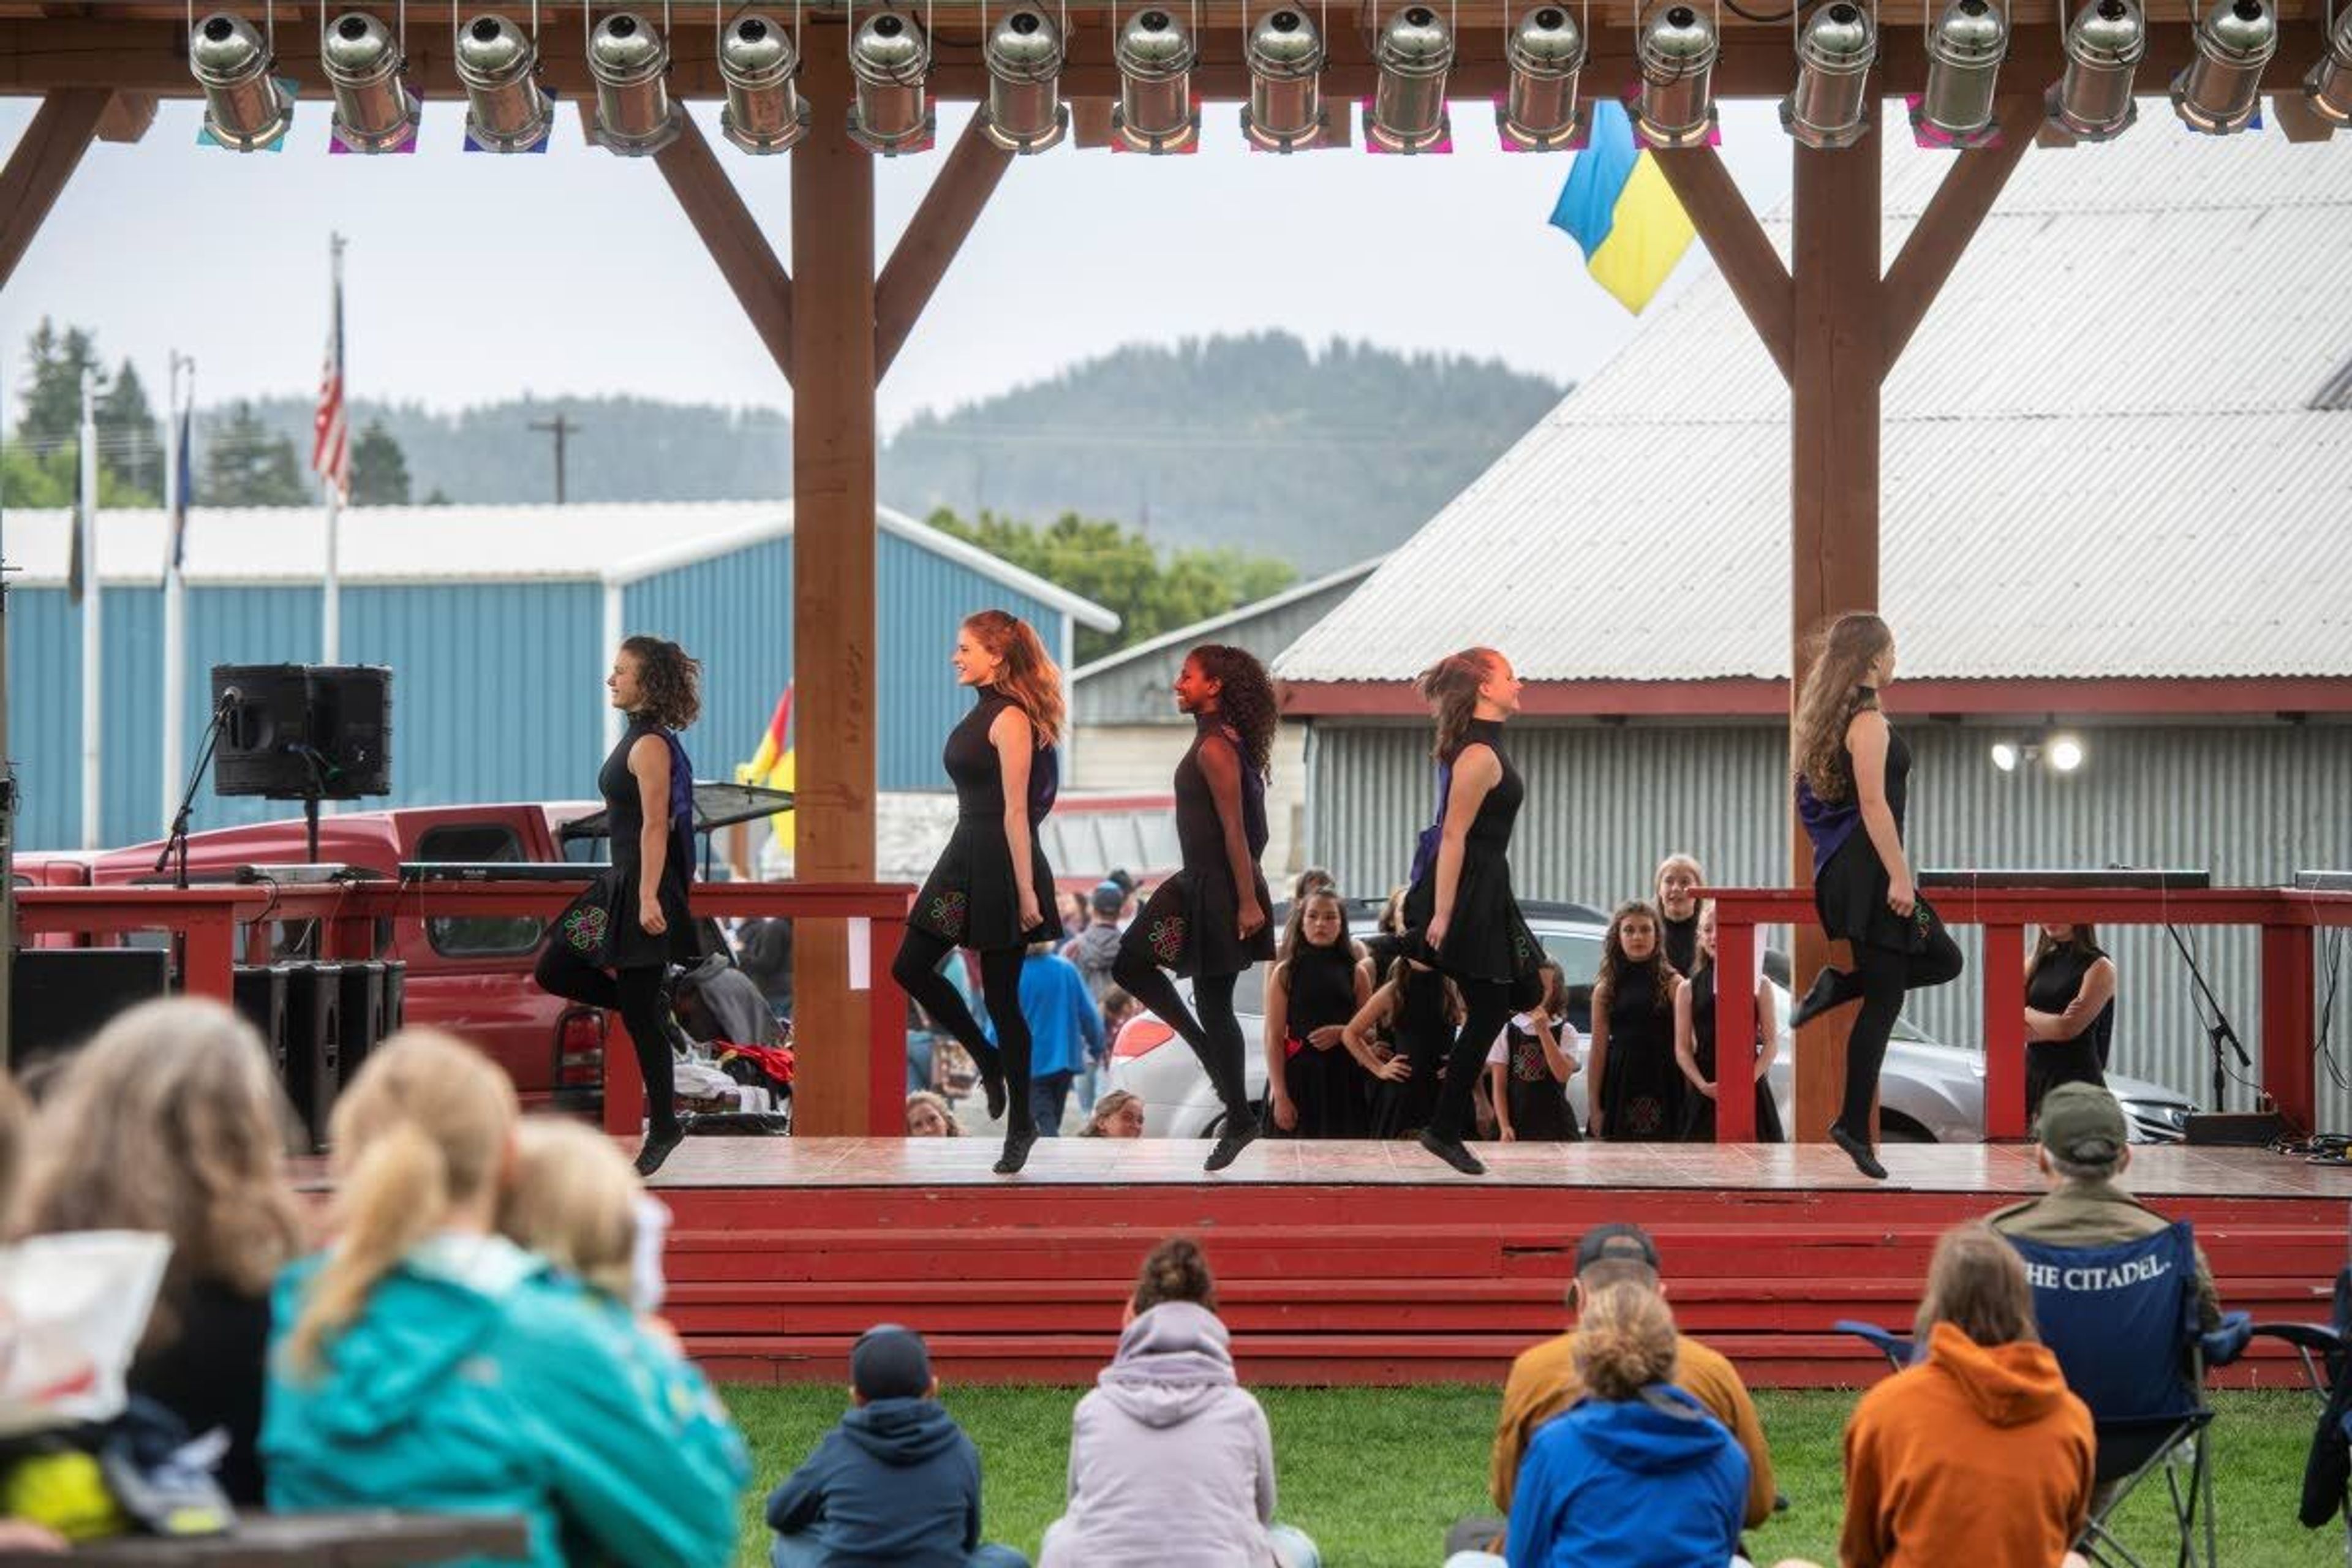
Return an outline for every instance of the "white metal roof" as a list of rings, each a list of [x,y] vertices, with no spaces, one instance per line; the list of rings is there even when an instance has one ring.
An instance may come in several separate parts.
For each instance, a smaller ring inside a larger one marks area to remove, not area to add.
[[[2137,129],[2107,146],[2031,151],[1885,387],[1882,606],[1899,633],[1906,677],[1957,679],[2352,676],[2352,414],[2309,406],[2352,354],[2345,268],[2352,253],[2352,160],[2340,144],[2290,145],[2275,135],[2194,138],[2151,103]],[[1718,276],[1690,288],[1276,662],[1279,676],[1307,681],[1405,679],[1444,651],[1477,642],[1502,647],[1528,679],[1694,679],[1788,675],[1789,392]],[[1889,149],[1885,254],[1891,261],[1950,155]],[[1786,213],[1766,225],[1785,257]]]
[[[1308,597],[1369,576],[1386,557],[1383,553],[1275,594],[1121,649],[1073,669],[1068,676],[1072,681],[1087,679],[1172,647],[1205,641],[1213,634],[1278,611]]]
[[[795,510],[789,500],[759,501],[361,507],[344,510],[339,537],[339,575],[348,584],[498,581],[586,581],[616,586],[792,534]],[[317,582],[324,567],[324,516],[319,508],[197,508],[190,510],[185,575],[192,584]],[[877,510],[878,527],[1105,631],[1118,626],[1117,614],[890,508]],[[160,509],[105,510],[100,519],[99,566],[105,583],[124,585],[160,584],[165,544],[165,515]],[[0,525],[16,584],[53,587],[66,581],[72,521],[68,511],[9,509]]]

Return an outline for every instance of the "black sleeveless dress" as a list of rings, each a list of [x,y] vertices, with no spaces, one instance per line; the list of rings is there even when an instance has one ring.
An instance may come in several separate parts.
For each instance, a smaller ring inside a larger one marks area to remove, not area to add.
[[[2080,1035],[2065,1041],[2029,1041],[2026,1049],[2028,1113],[2029,1126],[2047,1091],[2063,1083],[2079,1082],[2105,1088],[2104,1068],[2111,1040],[2115,1005],[2112,997],[2095,1019]],[[2070,946],[2053,951],[2029,978],[2025,1005],[2039,1012],[2062,1013],[2077,994],[2089,970],[2102,954],[2083,952]]]
[[[1298,1119],[1289,1136],[1304,1139],[1360,1139],[1370,1135],[1373,1079],[1342,1044],[1322,1050],[1307,1043],[1311,1032],[1326,1026],[1343,1026],[1354,1016],[1356,961],[1350,945],[1344,940],[1328,947],[1317,947],[1301,941],[1288,963],[1285,1079]]]
[[[597,782],[607,816],[611,859],[618,889],[609,963],[617,970],[696,963],[699,954],[688,893],[694,854],[692,817],[679,815],[680,795],[690,813],[692,797],[690,767],[681,746],[668,731],[645,719],[635,717],[600,769]],[[642,875],[641,835],[645,825],[639,786],[627,763],[632,747],[646,736],[661,737],[670,749],[673,774],[671,830],[657,892],[667,929],[659,936],[645,931],[638,920]]]
[[[1567,1085],[1553,1077],[1539,1037],[1519,1026],[1517,1016],[1507,1023],[1505,1039],[1506,1094],[1513,1129],[1518,1142],[1577,1142],[1581,1136],[1567,1098]],[[1561,1020],[1552,1021],[1556,1032],[1565,1026]]]
[[[1659,921],[1661,945],[1668,962],[1681,973],[1687,976],[1693,973],[1697,954],[1697,915],[1678,921],[1665,917],[1661,909]]]
[[[1371,1135],[1382,1139],[1402,1138],[1428,1126],[1439,1094],[1439,1072],[1455,1036],[1444,974],[1433,969],[1406,966],[1402,1000],[1392,1026],[1393,1047],[1411,1064],[1411,1077],[1401,1082],[1376,1079],[1371,1115]]]
[[[1664,961],[1662,955],[1625,968],[1610,1000],[1608,1048],[1604,1065],[1605,1081],[1598,1087],[1605,1114],[1601,1137],[1611,1142],[1672,1140],[1679,1136],[1684,1119],[1683,1091],[1685,1082],[1674,1056],[1672,1011],[1657,1002],[1656,973]]]
[[[1815,866],[1814,900],[1824,930],[1831,937],[1898,952],[1923,952],[1941,921],[1924,897],[1917,900],[1910,920],[1897,915],[1885,902],[1891,879],[1860,819],[1858,795],[1834,804],[1820,801],[1800,779],[1799,811],[1813,843]],[[1885,798],[1901,842],[1907,807],[1907,779],[1912,764],[1911,752],[1898,731],[1890,729],[1885,774]],[[1849,752],[1842,753],[1849,777],[1853,773],[1853,759]]]
[[[1039,747],[1032,761],[1028,809],[1031,836],[1031,880],[1041,919],[1026,931],[1020,922],[1019,894],[1003,821],[1003,774],[988,730],[999,714],[1016,704],[1000,692],[989,691],[948,736],[942,761],[957,795],[958,820],[950,840],[909,911],[909,924],[953,943],[981,951],[1001,951],[1061,936],[1055,915],[1053,874],[1035,831],[1050,811],[1058,787],[1058,752],[1053,747]]]
[[[1262,780],[1240,755],[1239,737],[1213,714],[1196,715],[1197,734],[1174,772],[1175,818],[1182,868],[1156,889],[1131,923],[1121,945],[1138,950],[1150,962],[1185,976],[1236,974],[1275,956],[1276,945],[1270,917],[1246,942],[1237,936],[1239,900],[1213,793],[1198,759],[1202,742],[1215,734],[1233,746],[1240,764],[1243,826],[1259,910],[1270,912],[1272,905],[1267,885],[1256,864],[1268,840]]]
[[[1694,1056],[1701,1076],[1712,1081],[1716,1072],[1717,1006],[1715,967],[1710,962],[1691,977]],[[1684,1140],[1695,1142],[1714,1142],[1717,1132],[1716,1114],[1717,1101],[1690,1089],[1685,1079]],[[1755,1142],[1778,1143],[1785,1141],[1775,1101],[1767,1079],[1757,1079],[1754,1084]],[[1757,1047],[1751,1039],[1749,1062],[1751,1068]]]
[[[1461,868],[1444,942],[1433,955],[1437,967],[1460,981],[1510,984],[1515,1005],[1531,1005],[1542,995],[1538,966],[1544,952],[1523,917],[1513,893],[1507,857],[1516,819],[1525,797],[1525,784],[1500,744],[1502,725],[1493,721],[1473,721],[1464,743],[1489,746],[1501,768],[1501,776],[1485,796],[1466,834]],[[1407,931],[1419,936],[1426,931],[1435,912],[1436,870],[1433,863],[1408,892],[1402,913]]]

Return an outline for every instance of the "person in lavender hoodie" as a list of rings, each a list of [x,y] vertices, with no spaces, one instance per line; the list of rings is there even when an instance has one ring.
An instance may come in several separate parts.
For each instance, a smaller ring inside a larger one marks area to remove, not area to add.
[[[1276,1482],[1270,1430],[1261,1406],[1235,1380],[1226,1329],[1215,1315],[1214,1285],[1204,1257],[1190,1239],[1164,1241],[1146,1260],[1127,1310],[1117,1356],[1074,1413],[1066,1513],[1045,1532],[1038,1568],[1148,1562],[1163,1568],[1320,1568],[1314,1542],[1295,1528],[1275,1524]]]

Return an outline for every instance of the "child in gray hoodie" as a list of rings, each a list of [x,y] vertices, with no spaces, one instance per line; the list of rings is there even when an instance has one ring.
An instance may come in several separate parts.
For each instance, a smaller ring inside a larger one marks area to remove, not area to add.
[[[1038,1568],[1150,1563],[1156,1568],[1318,1568],[1320,1557],[1311,1540],[1291,1527],[1275,1524],[1276,1479],[1269,1427],[1260,1405],[1234,1379],[1227,1331],[1215,1315],[1213,1281],[1198,1247],[1180,1237],[1161,1244],[1147,1259],[1129,1306],[1117,1355],[1075,1412],[1066,1514],[1045,1533]]]

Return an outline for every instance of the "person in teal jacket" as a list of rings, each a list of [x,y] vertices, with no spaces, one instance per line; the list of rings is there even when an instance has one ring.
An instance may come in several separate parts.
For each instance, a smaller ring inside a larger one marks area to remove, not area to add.
[[[332,1135],[341,1180],[334,1245],[280,1276],[262,1437],[270,1506],[278,1510],[388,1508],[520,1515],[529,1522],[531,1568],[610,1563],[628,1568],[717,1568],[732,1561],[748,1459],[740,1437],[700,1374],[621,1307],[492,1231],[518,1114],[509,1080],[480,1053],[447,1036],[408,1030],[376,1050],[336,1107]]]

